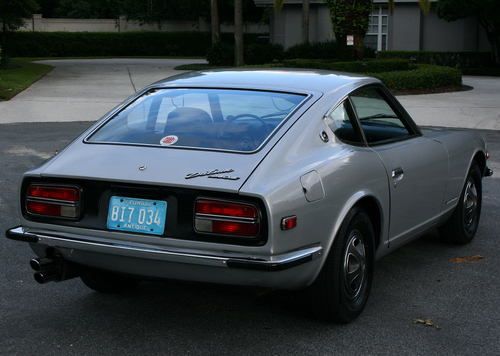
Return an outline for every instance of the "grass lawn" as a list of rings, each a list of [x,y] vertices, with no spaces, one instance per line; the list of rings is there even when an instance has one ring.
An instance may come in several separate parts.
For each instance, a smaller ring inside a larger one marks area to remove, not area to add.
[[[53,67],[48,65],[42,64],[32,63],[31,60],[25,59],[11,59],[8,68],[0,68],[0,100],[8,100],[26,88],[52,70]]]

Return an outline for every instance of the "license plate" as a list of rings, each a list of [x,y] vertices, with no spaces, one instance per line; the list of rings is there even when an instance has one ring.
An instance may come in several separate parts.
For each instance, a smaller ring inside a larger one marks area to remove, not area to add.
[[[167,201],[131,198],[118,196],[112,196],[109,201],[109,205],[107,221],[107,228],[111,230],[116,230],[155,235],[163,235],[164,231],[167,211]]]

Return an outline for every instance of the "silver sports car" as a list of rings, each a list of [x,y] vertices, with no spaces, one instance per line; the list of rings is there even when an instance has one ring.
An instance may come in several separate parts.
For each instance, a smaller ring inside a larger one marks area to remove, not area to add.
[[[472,132],[438,128],[420,129],[389,91],[375,78],[320,71],[266,70],[195,71],[155,83],[126,100],[43,165],[24,174],[20,188],[21,225],[6,231],[7,238],[28,242],[37,256],[30,262],[38,282],[60,281],[79,276],[88,287],[100,292],[117,292],[134,286],[140,278],[165,278],[289,289],[307,289],[315,316],[346,323],[361,313],[369,296],[375,260],[437,226],[444,240],[460,244],[471,242],[477,230],[481,211],[481,179],[493,173],[487,166],[488,155],[483,138]]]

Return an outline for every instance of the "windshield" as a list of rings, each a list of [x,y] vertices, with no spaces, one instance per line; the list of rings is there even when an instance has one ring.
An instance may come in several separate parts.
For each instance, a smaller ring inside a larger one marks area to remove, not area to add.
[[[255,151],[304,99],[305,95],[276,92],[245,90],[207,89],[155,89],[146,93],[112,117],[89,138],[88,142],[126,143],[178,147],[187,147],[241,151]]]

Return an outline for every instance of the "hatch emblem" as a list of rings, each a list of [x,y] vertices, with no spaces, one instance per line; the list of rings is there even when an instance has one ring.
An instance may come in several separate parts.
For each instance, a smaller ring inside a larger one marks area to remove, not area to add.
[[[199,172],[189,173],[185,176],[185,179],[191,179],[201,177],[205,177],[215,179],[236,180],[240,180],[240,177],[233,176],[227,175],[229,173],[233,173],[235,169],[215,169],[207,171],[203,172]],[[226,174],[226,175],[222,175],[222,174]]]

